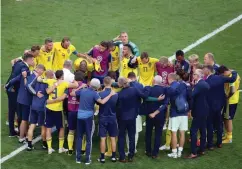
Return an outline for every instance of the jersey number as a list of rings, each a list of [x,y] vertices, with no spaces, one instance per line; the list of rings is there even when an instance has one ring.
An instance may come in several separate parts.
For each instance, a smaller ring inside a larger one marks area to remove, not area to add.
[[[52,94],[52,99],[56,99],[57,97],[57,88],[53,90],[55,91],[52,92],[53,96]]]
[[[147,67],[143,67],[143,72],[147,72]]]
[[[126,69],[127,67],[125,63],[123,66],[123,69]]]

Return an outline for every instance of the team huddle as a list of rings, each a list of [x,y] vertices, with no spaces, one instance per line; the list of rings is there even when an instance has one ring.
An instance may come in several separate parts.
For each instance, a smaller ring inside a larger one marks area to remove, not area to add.
[[[9,137],[19,136],[19,143],[28,144],[27,150],[31,152],[34,148],[32,143],[34,131],[37,125],[41,127],[42,148],[47,150],[49,155],[56,151],[52,147],[52,130],[55,126],[59,135],[59,146],[58,153],[76,154],[76,162],[81,163],[83,157],[86,165],[91,164],[92,139],[95,128],[94,116],[98,118],[98,133],[100,137],[100,163],[105,163],[105,157],[111,157],[111,162],[132,162],[137,151],[136,147],[138,142],[139,134],[142,130],[142,117],[145,118],[145,154],[149,157],[156,159],[160,150],[171,150],[167,157],[178,158],[182,156],[186,133],[189,129],[189,120],[191,120],[190,135],[191,154],[185,158],[192,159],[205,154],[205,149],[212,150],[216,147],[221,148],[223,143],[232,143],[232,123],[239,100],[239,91],[240,77],[236,71],[229,69],[225,66],[216,64],[212,53],[205,54],[203,64],[199,63],[199,56],[195,54],[189,56],[187,61],[182,50],[176,51],[176,58],[174,62],[163,56],[158,59],[149,56],[148,52],[140,52],[137,46],[129,40],[127,32],[121,32],[119,36],[109,41],[103,41],[98,45],[94,45],[87,53],[79,53],[71,43],[69,37],[64,37],[61,42],[54,42],[48,37],[42,46],[34,46],[29,50],[25,50],[23,56],[12,60],[12,70],[5,87],[8,97],[8,111]],[[166,129],[166,137],[165,144],[161,146],[163,129]],[[18,132],[14,128],[15,114],[17,112]],[[78,57],[73,63],[69,58],[72,54]],[[65,137],[67,139],[68,149],[64,148]],[[214,133],[216,133],[216,143],[213,142]],[[116,154],[116,146],[119,154],[119,159]],[[154,130],[154,141],[152,141],[152,134]],[[127,152],[125,152],[125,141],[127,146]],[[64,134],[67,127],[67,135]]]

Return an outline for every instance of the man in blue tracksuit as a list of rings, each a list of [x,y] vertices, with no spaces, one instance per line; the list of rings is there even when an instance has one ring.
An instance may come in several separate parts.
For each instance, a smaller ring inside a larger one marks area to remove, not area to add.
[[[199,153],[200,155],[204,155],[206,140],[206,125],[207,117],[209,113],[209,109],[207,101],[207,95],[209,90],[209,86],[208,83],[203,80],[203,74],[202,70],[196,69],[193,75],[195,83],[194,90],[193,88],[192,95],[192,107],[191,114],[193,118],[190,130],[191,144],[191,153],[187,158],[191,159],[197,157],[197,144],[196,146],[197,140],[197,135],[198,129],[200,132],[200,144]]]
[[[40,76],[44,73],[45,69],[44,65],[39,64],[39,65],[36,66],[36,68],[28,78],[28,83],[27,88],[29,91],[33,96],[32,100],[30,116],[29,117],[29,121],[30,125],[28,131],[28,145],[27,150],[30,151],[33,149],[34,149],[32,145],[33,133],[35,129],[37,122],[41,129],[41,134],[43,143],[42,146],[43,149],[47,149],[46,136],[46,132],[45,134],[46,129],[44,125],[45,115],[45,107],[46,101],[48,98],[48,94],[47,96],[46,90],[48,87],[48,85],[47,84],[38,82],[37,79]]]
[[[171,86],[167,88],[167,96],[169,97],[170,101],[170,115],[168,129],[172,131],[172,153],[168,154],[168,157],[174,158],[181,157],[185,140],[185,133],[188,129],[188,112],[190,109],[190,104],[189,103],[191,99],[191,91],[189,87],[183,82],[178,82],[177,79],[177,75],[171,72],[168,76],[168,82]],[[176,102],[179,97],[183,97],[186,101],[186,103],[184,102],[182,103],[186,109],[178,111],[178,106],[180,106],[176,104]],[[179,129],[180,137],[178,151],[177,148],[177,133]]]
[[[84,133],[86,134],[86,160],[85,164],[88,165],[91,163],[91,159],[92,141],[92,136],[94,132],[94,123],[93,119],[94,111],[94,106],[97,101],[100,104],[104,104],[116,93],[112,91],[111,91],[109,95],[103,99],[102,100],[97,92],[97,91],[100,87],[100,82],[97,78],[93,78],[90,83],[90,87],[88,88],[81,89],[73,90],[70,94],[71,96],[75,96],[80,97],[80,101],[77,118],[77,128],[76,149],[76,161],[77,163],[81,163],[81,159],[82,141]]]
[[[105,159],[104,156],[106,148],[105,149],[107,133],[109,134],[111,140],[112,152],[112,156],[111,158],[112,162],[116,162],[116,138],[118,135],[118,131],[116,113],[116,107],[118,99],[118,95],[116,94],[109,99],[109,101],[102,105],[103,104],[100,104],[98,117],[99,121],[99,135],[101,139],[100,142],[100,157],[98,160],[99,162],[104,163],[105,163]],[[109,77],[105,77],[103,81],[105,87],[103,91],[99,93],[99,94],[102,99],[109,95],[111,93],[111,89],[112,79]]]
[[[165,99],[161,101],[155,102],[150,102],[144,101],[143,103],[143,107],[145,107],[146,115],[146,130],[145,135],[146,151],[146,155],[153,158],[157,158],[159,150],[162,134],[162,132],[165,120],[165,116],[167,109],[168,101],[168,97],[165,97]],[[161,87],[162,81],[162,77],[158,75],[154,77],[153,84],[155,86],[149,87],[150,89],[149,96],[152,97],[158,97],[161,95],[166,95],[166,88],[162,86]],[[152,133],[154,126],[155,128],[155,134],[154,147],[152,151],[151,144]]]
[[[207,99],[209,106],[209,114],[207,122],[207,145],[208,149],[213,150],[213,129],[217,129],[217,142],[216,144],[218,148],[222,148],[222,110],[226,102],[226,97],[224,89],[224,84],[227,83],[234,83],[237,77],[237,74],[234,70],[232,73],[232,77],[225,77],[212,74],[214,69],[213,66],[208,65],[203,68],[204,75],[208,78],[205,81],[209,84],[210,88],[208,94]]]

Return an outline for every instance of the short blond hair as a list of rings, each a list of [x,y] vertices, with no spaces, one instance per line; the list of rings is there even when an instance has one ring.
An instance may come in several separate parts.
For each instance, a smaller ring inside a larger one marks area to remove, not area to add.
[[[161,56],[159,60],[160,63],[168,64],[169,60],[168,61],[168,57],[164,56]]]
[[[196,54],[192,54],[192,56],[191,54],[188,58],[190,62],[191,60],[194,61],[196,60],[197,62],[199,60],[199,56]]]

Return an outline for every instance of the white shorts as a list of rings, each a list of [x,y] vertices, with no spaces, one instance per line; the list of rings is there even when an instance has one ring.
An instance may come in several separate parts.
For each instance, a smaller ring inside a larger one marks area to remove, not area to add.
[[[168,129],[172,131],[173,132],[177,132],[178,130],[183,131],[187,131],[188,129],[188,116],[179,116],[170,118],[169,119]]]
[[[142,130],[142,118],[139,114],[136,119],[136,133],[143,131]]]

